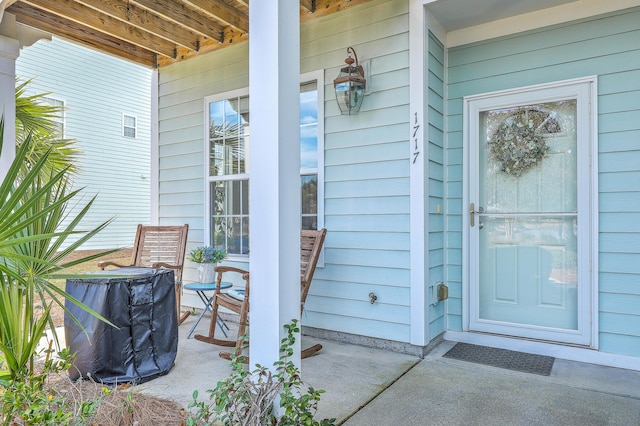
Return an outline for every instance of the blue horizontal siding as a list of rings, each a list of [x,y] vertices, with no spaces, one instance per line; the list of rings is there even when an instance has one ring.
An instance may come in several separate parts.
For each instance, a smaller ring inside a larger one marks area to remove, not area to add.
[[[353,300],[365,301],[370,303],[369,293],[373,292],[378,296],[377,303],[404,306],[408,306],[410,298],[410,291],[403,282],[403,287],[381,284],[346,282],[327,281],[314,279],[314,284],[308,295],[326,298],[336,297]]]
[[[640,296],[640,281],[637,274],[627,273],[621,273],[599,272],[600,291],[604,293],[616,293]]]
[[[627,232],[636,233],[640,232],[640,219],[636,213],[601,213],[599,217],[599,226],[601,234],[612,232],[615,233],[623,233]]]
[[[373,337],[395,341],[408,342],[410,337],[410,326],[407,324],[394,324],[394,328],[388,327],[381,328],[376,326],[377,321],[374,319],[366,319],[351,315],[346,315],[326,314],[318,312],[309,312],[305,311],[302,319],[304,324],[308,324],[319,328],[331,330],[339,329],[344,332],[361,336]]]
[[[431,31],[427,36],[427,109],[426,114],[428,126],[426,134],[427,140],[427,173],[429,195],[428,202],[428,232],[427,239],[428,254],[427,258],[428,270],[426,276],[429,296],[426,301],[437,304],[428,306],[428,336],[432,339],[445,331],[445,314],[444,303],[430,300],[435,293],[434,288],[437,284],[444,281],[445,250],[444,245],[444,211],[445,201],[444,197],[445,167],[444,133],[445,127],[444,111],[445,77],[445,50],[443,45]]]
[[[631,131],[623,131],[612,133],[601,133],[599,136],[599,153],[625,151],[635,151],[637,148],[637,141],[640,140],[640,130],[633,130]]]
[[[623,335],[632,338],[640,337],[640,318],[636,313],[632,315],[621,314],[618,312],[612,313],[606,312],[601,313],[601,332],[605,333],[609,333],[617,335]]]
[[[602,313],[625,314],[629,315],[632,317],[627,319],[627,325],[633,329],[632,333],[635,333],[635,335],[640,336],[640,295],[635,295],[616,293],[603,293],[600,298],[600,309]],[[631,325],[636,324],[636,326]]]
[[[406,136],[402,136],[406,133],[406,123],[397,123],[390,125],[380,126],[373,123],[368,128],[355,130],[351,129],[338,133],[325,133],[325,149],[329,151],[333,149],[361,146],[370,146],[378,144],[382,144],[406,140]]]
[[[342,286],[342,283],[353,283],[379,285],[385,285],[397,287],[407,287],[409,282],[409,273],[406,269],[373,267],[353,265],[345,265],[335,264],[331,268],[323,267],[317,268],[314,277],[314,283],[316,279],[338,283]]]
[[[329,150],[325,156],[325,165],[329,166],[348,165],[357,163],[361,164],[393,160],[404,160],[407,158],[406,147],[406,140],[401,142],[389,143],[371,146],[346,147],[346,148]]]
[[[611,352],[622,355],[640,357],[640,340],[638,337],[621,334],[617,334],[612,332],[604,333],[600,336],[600,346],[604,352]]]
[[[600,189],[603,193],[630,192],[640,192],[640,171],[626,171],[628,172],[608,173],[601,173],[599,185]]]
[[[337,249],[325,248],[325,262],[330,264],[353,265],[375,267],[384,267],[408,269],[409,265],[408,254],[408,250],[398,250],[394,251],[390,250],[373,250],[351,249]]]
[[[461,234],[462,203],[462,157],[463,97],[493,91],[592,75],[598,75],[599,187],[599,294],[599,333],[600,351],[640,356],[640,316],[637,278],[640,274],[640,247],[637,241],[640,233],[640,147],[638,140],[640,133],[640,9],[636,8],[562,24],[450,49],[448,97],[447,196],[448,228],[447,277],[450,284],[450,295],[448,324],[451,329],[461,329],[462,321],[461,279],[462,275]]]
[[[523,51],[522,42],[525,37],[527,45],[526,50],[541,51],[559,45],[568,45],[586,40],[609,36],[612,34],[628,32],[637,30],[637,14],[624,10],[613,14],[603,20],[591,18],[574,22],[570,22],[529,31],[523,34],[515,34],[497,39],[480,42],[456,48],[456,52],[460,53],[449,57],[449,65],[454,67],[462,64],[479,62],[521,53]]]
[[[355,232],[366,231],[389,232],[409,232],[409,226],[408,221],[409,213],[402,215],[361,215],[325,214],[325,226],[329,229],[337,231],[351,231]],[[355,234],[354,239],[358,236]]]
[[[600,251],[604,253],[640,253],[640,233],[633,233],[620,232],[616,233],[603,233],[600,237]],[[640,286],[640,281],[638,285]]]
[[[83,152],[75,161],[79,171],[72,181],[72,189],[80,189],[85,201],[69,203],[69,218],[76,216],[90,197],[97,194],[96,199],[80,224],[79,229],[90,229],[110,218],[114,218],[110,225],[82,246],[86,250],[115,248],[133,245],[137,223],[149,223],[151,216],[150,182],[151,104],[151,69],[54,37],[51,41],[43,40],[22,47],[16,62],[16,74],[21,82],[32,79],[27,86],[27,95],[40,94],[64,102],[65,137],[76,141],[75,147]],[[136,117],[136,138],[123,137],[122,132],[123,113]],[[75,241],[77,237],[72,235],[67,242]]]
[[[376,163],[360,164],[356,163],[348,165],[348,167],[342,166],[326,166],[325,171],[325,181],[329,182],[333,181],[350,180],[361,180],[387,178],[404,177],[408,177],[408,165],[406,160],[397,160],[393,161],[381,161]]]
[[[367,292],[366,297],[359,300],[355,300],[344,297],[342,293],[333,294],[329,297],[312,296],[305,305],[305,309],[307,313],[316,312],[321,312],[325,314],[349,316],[355,311],[360,320],[376,320],[403,325],[409,325],[410,321],[409,315],[409,311],[406,306],[402,306],[390,304],[383,304],[380,300],[373,304],[370,303]]]
[[[409,197],[404,196],[386,197],[369,197],[353,198],[327,199],[325,202],[325,208],[326,214],[338,214],[365,215],[374,212],[381,215],[406,213],[408,211]]]
[[[383,233],[375,232],[359,232],[355,240],[352,233],[342,232],[332,232],[331,239],[331,247],[336,248],[378,249],[405,250],[409,250],[409,236],[405,233],[395,233],[387,232]]]
[[[325,198],[358,197],[367,197],[378,196],[383,197],[397,195],[409,195],[408,184],[408,178],[391,178],[387,179],[374,179],[368,180],[328,182],[325,185]]]

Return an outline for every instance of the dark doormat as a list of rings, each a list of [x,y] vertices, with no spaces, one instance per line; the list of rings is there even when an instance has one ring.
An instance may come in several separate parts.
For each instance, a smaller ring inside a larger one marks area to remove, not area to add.
[[[528,373],[549,376],[551,372],[555,358],[547,356],[531,354],[496,348],[487,347],[464,343],[457,343],[454,347],[447,352],[444,357],[475,363]]]

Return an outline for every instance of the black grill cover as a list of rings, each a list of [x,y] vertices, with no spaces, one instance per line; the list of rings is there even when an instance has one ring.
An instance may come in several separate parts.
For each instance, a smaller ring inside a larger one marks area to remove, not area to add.
[[[65,339],[70,352],[76,354],[74,364],[69,372],[71,379],[86,378],[108,384],[132,382],[141,383],[168,373],[173,366],[177,352],[178,329],[174,275],[173,270],[145,268],[122,268],[100,272],[101,278],[67,279],[66,292],[78,299],[113,323],[117,328],[105,323],[66,300],[66,306],[79,321],[82,327],[72,321],[69,315],[65,314]]]

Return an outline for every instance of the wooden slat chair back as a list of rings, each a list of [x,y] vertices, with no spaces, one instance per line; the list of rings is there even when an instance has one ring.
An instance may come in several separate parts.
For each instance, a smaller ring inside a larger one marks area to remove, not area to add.
[[[217,285],[214,295],[209,331],[209,335],[194,335],[197,340],[221,346],[231,347],[235,346],[235,355],[239,357],[242,355],[242,349],[246,342],[242,341],[248,325],[250,281],[248,271],[230,267],[218,266],[216,270],[217,274]],[[327,230],[323,228],[319,230],[301,230],[300,249],[301,258],[300,262],[301,298],[301,313],[303,309],[324,242]],[[219,306],[222,306],[240,315],[238,334],[235,340],[222,339],[215,337],[216,321]],[[245,290],[242,300],[229,293],[222,293],[220,289],[223,275],[227,272],[240,273],[245,281]],[[301,356],[305,358],[320,350],[322,346],[317,344],[302,351]],[[219,354],[222,358],[231,359],[231,353],[223,351]],[[242,357],[245,364],[249,361],[248,357]]]
[[[130,267],[134,266],[173,269],[176,285],[176,302],[180,324],[188,315],[188,312],[180,319],[181,288],[188,229],[188,224],[181,226],[149,226],[138,224],[130,265],[119,264],[111,261],[103,261],[98,263],[98,267],[103,270],[108,267]]]
[[[136,237],[137,244],[132,255],[133,264],[141,266],[158,267],[162,267],[173,269],[175,273],[176,280],[181,282],[184,263],[185,253],[188,229],[188,224],[182,226],[146,226],[138,225],[138,229]]]
[[[327,230],[323,228],[319,230],[301,230],[300,250],[301,260],[300,264],[301,284],[301,312],[303,311],[306,300],[311,284],[324,242]]]

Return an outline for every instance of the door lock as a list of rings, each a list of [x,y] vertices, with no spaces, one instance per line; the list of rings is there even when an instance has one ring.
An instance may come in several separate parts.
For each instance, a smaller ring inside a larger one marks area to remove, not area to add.
[[[474,203],[470,203],[469,210],[470,217],[469,218],[469,225],[474,228],[475,222],[475,215],[484,213],[485,211],[483,207],[479,207],[477,211],[475,209],[475,205]]]

